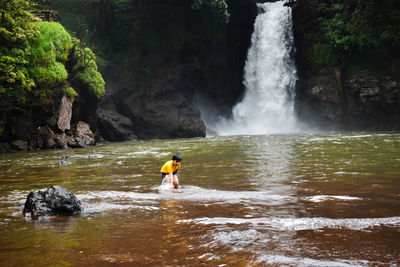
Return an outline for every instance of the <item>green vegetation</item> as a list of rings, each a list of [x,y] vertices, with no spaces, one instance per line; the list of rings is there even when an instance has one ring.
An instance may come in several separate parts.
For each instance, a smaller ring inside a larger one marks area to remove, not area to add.
[[[0,2],[0,55],[0,107],[9,109],[16,105],[25,103],[26,99],[25,92],[31,90],[34,85],[34,81],[29,77],[28,70],[28,62],[27,57],[28,41],[33,39],[37,32],[37,26],[35,22],[39,20],[30,12],[33,8],[33,4],[27,0],[10,0]]]
[[[105,83],[101,75],[98,71],[96,62],[95,61],[96,58],[93,52],[88,48],[83,48],[77,45],[76,44],[72,58],[73,65],[72,72],[73,75],[72,82],[80,84],[85,87],[95,96],[99,99],[105,94]]]
[[[228,23],[229,21],[230,14],[228,12],[228,6],[226,2],[226,0],[193,0],[192,7],[192,8],[199,9],[203,7],[203,6],[207,6],[208,7],[221,18],[223,22]]]
[[[371,62],[380,58],[392,57],[394,53],[398,54],[398,50],[400,46],[400,10],[390,4],[394,1],[380,0],[353,0],[347,1],[341,0],[337,1],[313,0],[309,0],[309,7],[317,23],[313,30],[307,32],[306,37],[309,43],[307,52],[306,53],[315,70],[323,71],[335,67],[342,67],[346,65],[355,58],[359,59],[368,56]]]
[[[74,98],[78,96],[77,92],[71,87],[67,87],[69,88],[64,89],[64,91],[67,97],[68,97],[73,100]]]
[[[88,46],[96,55],[98,65],[105,71],[110,63],[114,69],[129,77],[133,76],[136,81],[146,82],[165,61],[169,63],[179,59],[188,47],[208,46],[215,39],[222,39],[216,35],[221,34],[217,28],[223,27],[229,20],[228,7],[225,0],[148,0],[144,1],[140,0],[39,0],[39,6],[44,9],[52,9],[58,12],[61,23],[80,40],[83,46]]]
[[[58,92],[62,92],[66,88],[70,88],[71,78],[78,80],[99,98],[104,95],[104,81],[97,69],[93,52],[88,48],[82,48],[78,45],[73,43],[70,35],[61,24],[53,22],[42,22],[33,15],[33,4],[26,0],[1,1],[0,8],[0,38],[2,45],[0,49],[0,106],[2,110],[15,108],[17,106],[23,107],[30,97],[30,103],[43,104],[42,100],[53,97]],[[67,68],[73,51],[72,59],[76,64],[71,71]],[[67,90],[70,96],[77,96],[71,90]],[[38,96],[39,103],[34,99]]]
[[[35,82],[37,90],[44,90],[66,82],[67,80],[68,74],[64,64],[66,63],[72,44],[71,37],[60,24],[52,22],[39,22],[39,34],[30,43],[28,59],[30,76]]]
[[[78,42],[73,42],[72,37],[61,24],[54,22],[42,22],[34,13],[34,4],[28,0],[9,0],[0,2],[0,62],[0,109],[1,113],[0,122],[1,127],[0,139],[4,140],[14,135],[17,119],[29,121],[33,110],[41,112],[53,111],[53,106],[58,100],[60,95],[64,94],[73,99],[77,98],[83,92],[89,90],[95,97],[99,98],[104,95],[104,81],[97,69],[94,53],[88,48],[80,46]]]

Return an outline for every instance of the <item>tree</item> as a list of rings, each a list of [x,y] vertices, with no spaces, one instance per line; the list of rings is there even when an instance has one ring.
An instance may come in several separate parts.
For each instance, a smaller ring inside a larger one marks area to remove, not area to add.
[[[95,56],[91,49],[87,47],[81,47],[76,42],[72,56],[73,65],[72,72],[72,82],[81,87],[85,87],[88,91],[99,99],[105,94],[105,83],[101,75],[98,71],[97,65],[95,61]]]
[[[212,11],[220,16],[223,22],[227,23],[229,22],[229,18],[230,16],[228,12],[228,6],[226,2],[226,0],[193,0],[192,7],[192,8],[196,9],[200,9],[204,6],[208,7]]]
[[[0,48],[0,105],[1,109],[10,108],[15,104],[23,104],[26,100],[26,92],[31,90],[34,85],[33,79],[29,78],[27,55],[28,41],[33,39],[37,33],[37,27],[35,23],[39,19],[32,14],[34,4],[28,0],[2,0],[0,3],[0,42],[2,45]]]

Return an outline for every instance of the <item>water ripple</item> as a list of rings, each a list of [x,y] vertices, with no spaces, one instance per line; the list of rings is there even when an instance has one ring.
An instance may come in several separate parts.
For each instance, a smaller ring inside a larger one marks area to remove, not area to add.
[[[182,220],[177,221],[177,223],[189,223],[209,225],[246,224],[254,225],[281,231],[292,230],[296,231],[305,230],[316,230],[326,228],[358,230],[363,230],[374,227],[385,226],[400,226],[400,217],[372,218],[354,218],[334,219],[318,217],[320,218],[234,218],[216,217],[212,218],[204,217],[201,218]]]

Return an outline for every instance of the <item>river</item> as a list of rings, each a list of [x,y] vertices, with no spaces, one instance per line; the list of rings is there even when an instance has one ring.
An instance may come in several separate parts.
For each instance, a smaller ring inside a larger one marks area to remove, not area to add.
[[[115,264],[135,266],[310,266],[396,266],[400,263],[400,133],[359,133],[331,133],[214,137],[193,139],[139,141],[103,144],[85,149],[38,151],[0,154],[0,225],[1,229],[0,250],[0,266],[86,266],[103,266]],[[34,221],[22,215],[23,204],[29,191],[60,185],[72,191],[82,203],[85,209],[81,215],[72,217],[49,217]],[[183,167],[180,172],[181,188],[175,191],[161,188],[159,170],[175,151],[183,154]],[[59,165],[63,160],[69,165]]]

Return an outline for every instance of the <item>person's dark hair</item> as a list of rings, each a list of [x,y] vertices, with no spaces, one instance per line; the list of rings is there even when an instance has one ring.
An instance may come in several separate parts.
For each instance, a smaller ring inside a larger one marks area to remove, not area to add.
[[[177,153],[173,155],[172,160],[175,160],[179,162],[183,160],[182,159],[181,154]]]

